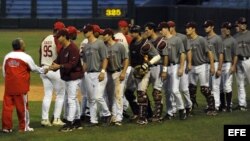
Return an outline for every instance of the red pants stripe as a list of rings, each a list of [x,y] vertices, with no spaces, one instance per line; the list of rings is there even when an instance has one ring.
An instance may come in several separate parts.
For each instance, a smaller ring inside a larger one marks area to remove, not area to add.
[[[26,94],[16,95],[10,95],[5,93],[3,101],[2,118],[2,129],[12,129],[13,127],[12,115],[14,107],[16,107],[19,123],[19,131],[26,131],[26,129],[29,125],[29,118],[28,107],[27,96]]]

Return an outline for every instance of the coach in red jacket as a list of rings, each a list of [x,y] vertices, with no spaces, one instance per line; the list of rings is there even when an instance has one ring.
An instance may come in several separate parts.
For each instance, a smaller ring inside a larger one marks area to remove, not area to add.
[[[33,71],[39,73],[45,73],[49,70],[38,67],[34,62],[31,56],[25,53],[25,45],[24,41],[20,38],[16,38],[12,43],[13,51],[7,54],[4,59],[3,66],[3,74],[5,81],[5,91],[3,100],[2,119],[2,131],[6,133],[8,133],[12,132],[13,123],[12,122],[12,114],[14,106],[16,106],[19,123],[19,130],[20,132],[27,131],[33,131],[34,129],[29,127],[29,118],[28,105],[27,92],[29,91],[30,83],[30,71]]]

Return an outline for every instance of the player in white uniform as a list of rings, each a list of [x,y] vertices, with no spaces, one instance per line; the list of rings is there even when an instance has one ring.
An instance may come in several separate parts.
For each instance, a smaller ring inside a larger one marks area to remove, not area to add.
[[[55,91],[56,97],[55,101],[55,105],[53,117],[54,119],[52,123],[54,125],[62,125],[64,124],[60,119],[64,99],[65,91],[64,84],[60,77],[60,73],[58,69],[57,71],[50,71],[46,74],[41,74],[40,76],[43,82],[44,88],[44,96],[42,106],[42,118],[41,125],[44,126],[51,126],[51,123],[49,119],[49,111],[52,98],[53,88]],[[65,27],[63,23],[61,22],[56,22],[54,25],[53,34],[54,34],[53,36],[52,34],[48,36],[42,41],[40,51],[40,63],[42,67],[47,68],[48,68],[57,57],[58,53],[62,46],[57,43],[57,39],[54,38],[54,36],[59,30],[64,28]]]

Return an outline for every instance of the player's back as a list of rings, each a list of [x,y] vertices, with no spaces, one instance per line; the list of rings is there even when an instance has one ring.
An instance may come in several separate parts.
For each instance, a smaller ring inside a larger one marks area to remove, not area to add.
[[[50,66],[55,59],[56,59],[58,54],[57,53],[56,45],[55,43],[54,36],[52,35],[47,36],[42,42],[41,45],[41,64],[44,65]]]

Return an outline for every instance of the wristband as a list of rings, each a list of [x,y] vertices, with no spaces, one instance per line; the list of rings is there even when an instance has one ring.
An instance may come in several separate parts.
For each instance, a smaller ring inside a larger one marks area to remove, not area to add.
[[[167,67],[165,66],[163,66],[163,70],[161,71],[166,72],[167,72]]]
[[[101,73],[105,73],[106,72],[103,68],[101,71]]]

